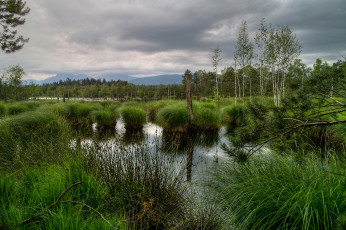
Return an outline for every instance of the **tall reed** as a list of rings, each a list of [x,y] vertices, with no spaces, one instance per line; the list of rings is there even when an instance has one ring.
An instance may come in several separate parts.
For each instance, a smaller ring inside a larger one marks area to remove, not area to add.
[[[183,220],[184,213],[186,202],[186,189],[183,185],[183,174],[180,173],[180,168],[174,167],[176,163],[174,158],[166,157],[159,154],[155,148],[148,146],[144,144],[132,147],[126,147],[115,141],[111,143],[97,145],[99,154],[90,156],[90,164],[97,169],[98,174],[107,187],[111,195],[109,204],[113,209],[124,210],[126,214],[129,226],[138,229],[169,229],[173,227]],[[91,153],[96,151],[87,151]]]

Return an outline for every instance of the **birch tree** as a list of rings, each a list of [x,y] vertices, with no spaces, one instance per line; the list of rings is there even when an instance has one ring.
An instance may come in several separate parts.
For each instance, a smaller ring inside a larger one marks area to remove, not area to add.
[[[220,47],[217,46],[215,49],[213,49],[212,61],[213,69],[215,74],[216,90],[216,95],[217,99],[219,97],[218,80],[218,68],[219,62],[223,59],[220,57],[221,51]]]
[[[268,35],[269,37],[268,28],[266,24],[265,25],[265,20],[264,17],[261,21],[260,27],[254,38],[255,42],[256,43],[259,55],[259,74],[260,82],[259,80],[260,86],[260,94],[262,99],[262,103],[264,102],[265,90],[265,84],[264,67],[266,56],[265,57],[266,49],[266,45],[268,41]]]
[[[243,71],[242,72],[242,85],[241,89],[242,93],[239,92],[239,95],[241,95],[243,99],[243,105],[245,102],[245,84],[246,72],[244,67],[248,65],[251,65],[251,63],[253,56],[253,45],[249,38],[248,34],[248,30],[246,21],[243,21],[238,35],[238,38],[236,46],[235,59],[238,63],[240,67]]]
[[[266,34],[266,39],[264,43],[265,48],[264,51],[264,63],[270,67],[272,76],[272,83],[274,102],[275,106],[279,106],[282,99],[285,95],[285,89],[286,73],[288,72],[288,68],[293,62],[300,54],[302,47],[295,35],[288,26],[283,26],[278,29],[271,28],[267,30]]]
[[[288,70],[289,65],[293,63],[293,62],[300,54],[302,47],[298,40],[297,40],[295,35],[288,26],[283,26],[276,32],[278,59],[278,68],[279,66],[278,76],[277,105],[280,105],[281,98],[285,97],[285,92],[286,74]]]

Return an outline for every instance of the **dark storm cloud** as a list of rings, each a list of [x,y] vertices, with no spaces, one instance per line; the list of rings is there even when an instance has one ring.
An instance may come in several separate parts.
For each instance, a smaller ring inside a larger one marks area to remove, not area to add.
[[[5,56],[0,56],[0,61],[5,65],[20,63],[28,73],[41,74],[65,71],[99,73],[103,71],[112,72],[123,72],[143,74],[182,72],[187,68],[196,69],[210,69],[211,49],[220,45],[223,59],[221,63],[223,67],[231,65],[235,46],[240,25],[243,20],[247,20],[250,37],[255,34],[263,17],[275,27],[281,25],[288,25],[293,31],[304,47],[301,57],[305,63],[312,64],[317,57],[327,61],[333,61],[341,58],[339,52],[346,56],[346,29],[344,23],[346,19],[346,8],[343,0],[247,0],[243,1],[231,0],[128,0],[85,0],[81,1],[61,0],[26,0],[31,9],[25,25],[18,29],[25,36],[30,37],[30,42],[19,52]]]

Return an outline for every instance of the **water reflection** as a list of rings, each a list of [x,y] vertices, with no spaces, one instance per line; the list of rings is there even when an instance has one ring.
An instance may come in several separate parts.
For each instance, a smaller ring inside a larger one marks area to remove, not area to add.
[[[145,135],[143,131],[144,130],[126,130],[124,134],[122,136],[121,140],[124,145],[140,144],[143,143],[144,139],[145,139]]]
[[[111,129],[104,132],[98,132],[95,125],[93,127],[94,138],[90,138],[90,136],[86,136],[80,144],[82,146],[91,146],[93,141],[97,141],[100,148],[100,152],[111,149],[116,150],[119,146],[129,148],[146,147],[154,149],[159,153],[168,156],[175,156],[177,162],[175,167],[183,167],[186,171],[186,180],[191,181],[198,180],[207,167],[222,161],[228,156],[219,148],[222,143],[230,144],[225,134],[226,132],[224,127],[218,132],[192,132],[179,133],[167,132],[157,125],[152,123],[147,123],[141,131],[129,131],[125,129],[124,125],[121,121],[116,124],[115,129]]]

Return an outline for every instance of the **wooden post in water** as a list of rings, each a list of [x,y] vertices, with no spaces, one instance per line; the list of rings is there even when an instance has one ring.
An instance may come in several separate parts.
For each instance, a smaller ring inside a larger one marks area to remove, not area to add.
[[[186,82],[186,92],[187,108],[189,116],[189,125],[190,127],[193,126],[194,121],[194,117],[192,103],[191,86],[191,81],[192,75],[190,70],[186,70],[184,75]]]
[[[189,130],[190,131],[194,124],[194,117],[192,104],[191,85],[191,81],[192,75],[190,70],[186,70],[184,75],[185,79],[186,87],[186,93],[187,107],[189,118],[189,126],[188,128]],[[193,152],[194,148],[192,143],[194,143],[191,140],[190,144],[192,144],[188,149],[187,168],[187,181],[191,181],[192,175],[193,156]],[[189,135],[185,138],[190,138]],[[188,133],[189,134],[190,132],[188,132]]]

